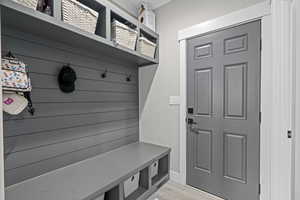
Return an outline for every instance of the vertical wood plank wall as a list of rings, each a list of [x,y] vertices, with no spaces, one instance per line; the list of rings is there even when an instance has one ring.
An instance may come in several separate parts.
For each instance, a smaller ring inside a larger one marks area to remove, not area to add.
[[[16,56],[28,64],[33,87],[32,98],[37,113],[31,117],[26,111],[18,116],[4,115],[5,166],[5,181],[7,186],[38,176],[45,173],[117,148],[124,145],[138,141],[139,137],[138,110],[138,69],[136,65],[120,61],[115,57],[108,58],[96,53],[68,46],[14,30],[6,28],[2,33],[2,54],[10,50]],[[61,67],[68,63],[77,73],[76,91],[71,94],[65,94],[60,91],[57,81],[57,76]],[[107,78],[102,80],[101,75],[106,68],[108,71]],[[128,75],[132,76],[132,82],[125,81]]]

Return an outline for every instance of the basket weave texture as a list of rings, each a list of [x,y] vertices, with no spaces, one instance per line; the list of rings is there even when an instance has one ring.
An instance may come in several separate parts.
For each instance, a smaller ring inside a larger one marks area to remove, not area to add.
[[[137,31],[122,23],[116,20],[114,20],[112,24],[112,40],[116,43],[120,45],[128,48],[132,50],[135,50],[138,34],[138,32]]]
[[[88,7],[75,0],[62,0],[62,13],[63,21],[76,27],[91,33],[95,33],[99,14],[95,11]]]
[[[154,58],[155,56],[156,46],[158,46],[154,43],[143,37],[140,37],[139,40],[139,45],[140,53],[149,57]]]
[[[38,2],[38,0],[13,0],[13,1],[22,5],[33,9],[36,10]]]

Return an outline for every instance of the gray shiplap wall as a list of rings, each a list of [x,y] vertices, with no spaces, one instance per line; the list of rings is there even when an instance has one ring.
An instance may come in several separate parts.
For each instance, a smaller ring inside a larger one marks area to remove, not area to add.
[[[2,48],[6,53],[9,49],[19,58],[28,64],[33,87],[32,98],[37,113],[31,117],[26,111],[18,116],[4,115],[5,158],[5,180],[7,186],[38,176],[42,174],[65,166],[137,141],[139,136],[138,111],[138,70],[136,65],[120,61],[113,57],[109,58],[84,50],[51,41],[14,30],[6,28],[2,34],[3,38]],[[76,70],[78,78],[75,92],[71,94],[65,94],[60,91],[57,82],[57,75],[61,67],[68,63]],[[108,73],[107,79],[102,79],[101,75],[106,68]],[[126,77],[132,74],[132,82],[126,82]]]

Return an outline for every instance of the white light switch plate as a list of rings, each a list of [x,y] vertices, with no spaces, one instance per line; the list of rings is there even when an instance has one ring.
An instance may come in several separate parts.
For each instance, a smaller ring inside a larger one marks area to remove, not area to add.
[[[169,105],[180,105],[180,97],[178,96],[170,96],[169,99]]]

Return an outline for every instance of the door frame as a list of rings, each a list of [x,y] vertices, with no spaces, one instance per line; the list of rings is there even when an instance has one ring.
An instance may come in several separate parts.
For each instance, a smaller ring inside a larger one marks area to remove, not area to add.
[[[300,169],[299,171],[300,165],[300,135],[298,134],[300,130],[300,89],[299,84],[300,86],[300,79],[296,77],[300,77],[300,57],[295,56],[300,54],[300,36],[299,38],[300,30],[300,2],[298,1],[294,1],[293,4],[293,42],[294,40],[293,53],[294,58],[293,61],[293,67],[294,77],[293,79],[295,87],[294,88],[294,105],[293,103],[294,109],[294,114],[295,118],[293,122],[294,127],[295,131],[295,134],[293,146],[293,154],[294,159],[293,168],[293,178],[294,176],[293,185],[293,200],[295,200],[300,199],[300,193],[299,189],[300,185]]]
[[[260,200],[274,200],[291,199],[291,170],[286,170],[291,168],[291,141],[287,137],[287,131],[292,129],[292,92],[290,89],[292,84],[291,59],[290,53],[285,52],[291,52],[291,30],[289,26],[291,21],[290,15],[292,0],[269,0],[215,19],[184,29],[178,32],[178,40],[180,48],[180,142],[180,170],[178,180],[181,184],[186,184],[187,133],[186,126],[187,84],[187,39],[213,32],[226,29],[260,19],[262,26],[261,79],[261,110],[262,114],[261,118],[260,135],[260,175],[261,191]],[[283,71],[281,66],[285,66],[286,71]],[[277,98],[283,94],[285,98]],[[282,45],[283,41],[288,44]],[[284,164],[281,160],[287,161]]]

